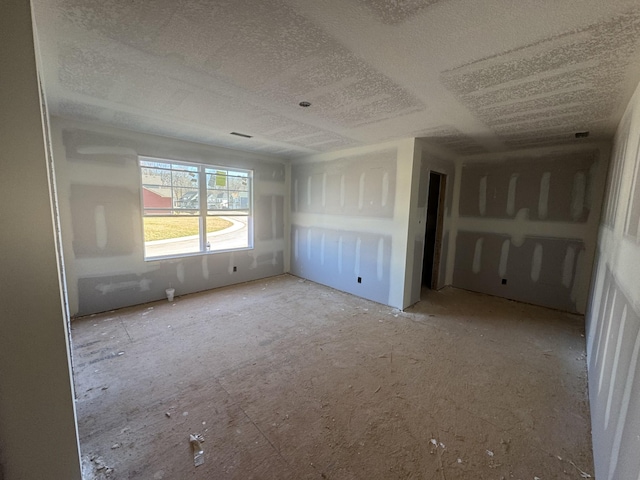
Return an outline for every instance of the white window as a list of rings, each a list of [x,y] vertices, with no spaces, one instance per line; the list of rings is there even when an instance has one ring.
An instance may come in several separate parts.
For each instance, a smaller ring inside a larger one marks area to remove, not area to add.
[[[252,171],[248,170],[146,157],[139,157],[143,212],[144,240],[145,259],[149,259],[253,248],[252,189]]]

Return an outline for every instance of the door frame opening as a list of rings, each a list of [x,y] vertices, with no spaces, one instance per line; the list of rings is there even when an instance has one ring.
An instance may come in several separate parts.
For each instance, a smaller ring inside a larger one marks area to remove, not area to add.
[[[444,209],[446,189],[446,174],[434,171],[429,171],[429,183],[424,248],[423,255],[421,280],[422,286],[430,289],[437,290],[443,286],[440,283],[440,269],[442,248],[443,234]]]

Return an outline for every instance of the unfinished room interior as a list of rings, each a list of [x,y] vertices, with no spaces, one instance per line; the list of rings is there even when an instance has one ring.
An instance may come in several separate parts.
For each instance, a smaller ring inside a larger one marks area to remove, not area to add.
[[[634,480],[640,478],[640,228],[640,3],[636,0],[4,0],[0,22],[0,247],[0,480],[155,479],[563,479]]]

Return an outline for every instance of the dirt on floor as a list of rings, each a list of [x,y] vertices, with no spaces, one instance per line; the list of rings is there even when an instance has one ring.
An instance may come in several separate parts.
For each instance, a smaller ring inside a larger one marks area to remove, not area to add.
[[[593,473],[583,317],[451,288],[436,292],[424,289],[421,302],[403,312],[288,275],[78,319],[72,322],[73,361],[80,437],[86,477],[100,479],[378,479],[583,479]],[[195,467],[191,434],[201,435],[204,464]]]

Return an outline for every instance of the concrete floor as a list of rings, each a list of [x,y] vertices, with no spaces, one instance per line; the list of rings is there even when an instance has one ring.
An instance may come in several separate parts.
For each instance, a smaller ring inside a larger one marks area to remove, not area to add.
[[[585,340],[582,317],[450,288],[437,292],[424,290],[422,303],[402,312],[291,276],[285,275],[250,283],[78,319],[71,323],[78,419],[86,478],[149,479],[491,479],[580,479],[593,472],[586,378]],[[205,463],[195,468],[188,435],[202,434]]]

